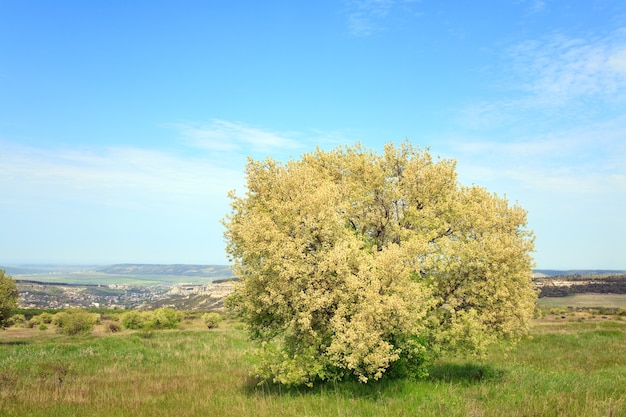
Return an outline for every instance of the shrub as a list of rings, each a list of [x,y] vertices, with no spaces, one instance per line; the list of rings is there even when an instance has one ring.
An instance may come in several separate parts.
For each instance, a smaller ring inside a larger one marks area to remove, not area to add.
[[[36,316],[34,317],[33,317],[25,323],[26,326],[24,327],[33,328],[41,324],[40,318]]]
[[[551,314],[557,316],[567,314],[571,311],[567,308],[563,307],[553,307],[548,310],[548,314]]]
[[[59,327],[60,327],[62,322],[65,320],[68,313],[64,311],[62,311],[53,315],[53,318],[51,323]]]
[[[97,315],[88,312],[83,310],[73,309],[55,314],[51,322],[58,327],[58,332],[68,335],[89,334],[92,330],[98,319]]]
[[[159,308],[153,312],[153,316],[152,320],[148,323],[149,327],[155,329],[173,329],[177,327],[184,317],[183,313],[170,308]]]
[[[22,314],[14,314],[8,319],[7,320],[7,325],[10,326],[14,326],[18,327],[19,326],[23,326],[26,322],[25,316]]]
[[[147,322],[151,321],[151,313],[147,312],[134,311],[130,311],[122,315],[121,321],[123,326],[128,329],[133,330],[138,330],[143,329]]]
[[[94,324],[101,324],[102,319],[102,315],[99,313],[91,313],[94,320]]]
[[[222,316],[219,313],[213,312],[209,313],[205,313],[202,317],[203,322],[204,322],[209,329],[216,328],[217,328],[219,324],[222,320]]]
[[[184,313],[168,308],[160,308],[152,312],[144,311],[131,311],[124,314],[121,320],[124,327],[128,329],[137,330],[148,330],[152,329],[156,330],[163,329],[172,329],[177,327],[184,317]]]
[[[49,313],[45,312],[39,315],[39,321],[42,323],[46,324],[50,324],[52,321],[53,315]]]

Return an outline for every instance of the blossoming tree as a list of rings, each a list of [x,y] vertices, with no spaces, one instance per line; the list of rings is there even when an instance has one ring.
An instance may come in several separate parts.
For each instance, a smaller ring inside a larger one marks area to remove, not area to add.
[[[358,144],[329,151],[318,150],[283,164],[270,159],[263,161],[249,160],[246,168],[247,191],[244,197],[230,193],[232,211],[225,219],[227,250],[234,264],[234,273],[242,281],[228,301],[248,326],[252,338],[260,342],[260,362],[255,372],[263,379],[285,384],[311,384],[317,380],[335,380],[354,377],[363,382],[389,375],[422,377],[431,358],[448,351],[479,352],[498,338],[516,339],[525,333],[537,299],[531,280],[533,233],[526,229],[526,211],[479,187],[459,185],[453,160],[433,159],[429,153],[406,142],[398,147],[387,143],[382,156]]]

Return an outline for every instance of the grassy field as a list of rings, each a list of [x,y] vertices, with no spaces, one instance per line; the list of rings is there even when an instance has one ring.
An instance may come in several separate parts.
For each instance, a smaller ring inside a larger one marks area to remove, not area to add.
[[[541,307],[586,307],[591,308],[595,307],[616,308],[626,309],[626,294],[602,294],[585,293],[581,294],[576,294],[563,297],[543,297],[538,300],[538,305]]]
[[[218,329],[208,331],[198,320],[185,322],[181,329],[169,331],[105,333],[101,325],[91,336],[72,337],[56,334],[52,328],[47,330],[12,328],[0,332],[0,415],[4,417],[21,416],[147,416],[416,416],[626,416],[626,322],[616,317],[603,318],[573,314],[561,317],[546,316],[534,322],[531,336],[512,349],[496,345],[484,359],[447,358],[433,365],[429,378],[417,382],[398,380],[363,385],[356,383],[321,384],[311,389],[288,389],[278,386],[258,386],[248,375],[252,360],[249,354],[252,348],[239,324],[228,320]]]
[[[61,283],[79,285],[95,284],[104,285],[169,285],[185,283],[196,284],[206,284],[212,282],[213,278],[190,276],[166,275],[128,274],[111,274],[94,271],[78,271],[80,272],[45,274],[16,274],[11,277],[16,280],[27,280],[53,284]]]

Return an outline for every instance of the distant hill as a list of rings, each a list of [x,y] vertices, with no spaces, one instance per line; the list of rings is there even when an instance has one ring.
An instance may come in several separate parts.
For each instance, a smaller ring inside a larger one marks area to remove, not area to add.
[[[5,266],[0,265],[0,269],[11,275],[20,275],[43,274],[64,274],[85,271],[92,271],[101,266],[102,265],[76,265],[54,264],[19,264],[21,265]]]
[[[209,277],[213,278],[220,277],[224,278],[233,276],[229,265],[200,265],[178,264],[116,264],[114,265],[99,267],[95,270],[102,273],[122,275],[126,274],[131,275],[158,275],[179,276],[202,277]]]
[[[532,272],[534,272],[535,276],[545,276],[549,277],[558,276],[572,276],[579,275],[583,276],[588,275],[602,275],[621,274],[626,273],[626,271],[620,270],[561,270],[536,269]]]
[[[122,264],[87,266],[89,265],[60,265],[42,264],[40,265],[30,265],[0,266],[7,274],[14,275],[47,274],[58,274],[91,271],[114,275],[136,275],[205,277],[214,279],[234,277],[229,265],[203,265],[181,264]],[[534,277],[542,277],[600,275],[622,274],[626,273],[624,270],[604,270],[600,269],[592,270],[566,270],[534,269]]]
[[[46,271],[44,271],[40,269],[32,268],[15,267],[7,266],[0,266],[0,270],[6,271],[4,272],[9,275],[26,274],[42,273]]]

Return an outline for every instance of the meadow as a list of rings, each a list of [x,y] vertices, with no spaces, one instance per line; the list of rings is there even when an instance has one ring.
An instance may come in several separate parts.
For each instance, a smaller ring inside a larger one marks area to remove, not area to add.
[[[40,282],[50,284],[95,285],[172,285],[184,283],[199,284],[203,284],[210,283],[213,279],[205,277],[151,274],[113,274],[94,271],[79,271],[77,272],[65,272],[50,274],[16,274],[11,276],[16,280]]]
[[[273,385],[260,385],[248,374],[253,364],[252,347],[240,323],[228,319],[216,329],[208,330],[199,319],[188,319],[176,330],[105,332],[106,321],[87,336],[63,336],[50,328],[46,330],[15,328],[0,331],[0,415],[4,417],[35,416],[178,416],[457,416],[626,416],[626,319],[620,316],[599,316],[583,312],[560,312],[552,315],[549,311],[534,322],[530,336],[514,347],[494,346],[484,358],[442,358],[432,366],[429,377],[420,381],[390,380],[365,384],[350,382],[319,384],[313,388],[290,389]]]
[[[603,308],[617,308],[626,309],[626,294],[607,294],[585,293],[574,294],[563,297],[546,297],[538,299],[538,305],[541,307],[563,307],[586,308],[595,308],[600,306]]]

